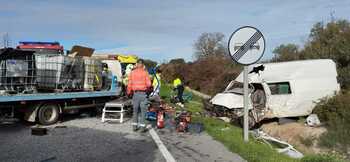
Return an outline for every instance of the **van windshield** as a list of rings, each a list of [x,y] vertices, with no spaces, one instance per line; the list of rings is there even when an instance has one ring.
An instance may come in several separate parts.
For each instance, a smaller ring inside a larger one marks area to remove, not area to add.
[[[242,95],[244,94],[243,87],[243,83],[241,82],[233,81],[232,80],[226,88],[224,92],[229,93],[233,93]],[[251,93],[252,89],[249,85],[250,91]]]

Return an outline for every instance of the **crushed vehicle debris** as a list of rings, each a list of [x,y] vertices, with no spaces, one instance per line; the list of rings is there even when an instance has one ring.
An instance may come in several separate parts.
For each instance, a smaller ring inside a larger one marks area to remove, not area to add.
[[[278,152],[286,155],[293,158],[302,158],[303,156],[303,154],[297,150],[290,144],[286,142],[279,140],[271,136],[260,130],[253,130],[255,131],[251,131],[255,138],[259,140],[261,140],[267,144],[272,148],[275,148],[277,151]]]
[[[321,123],[317,115],[318,114],[310,114],[306,119],[306,123],[307,125],[313,127],[322,125],[321,124]]]
[[[249,84],[249,92],[250,100],[248,101],[249,115],[249,126],[252,127],[256,124],[265,119],[306,116],[312,113],[313,108],[318,100],[327,96],[333,96],[340,90],[340,86],[337,80],[336,64],[331,59],[319,59],[315,60],[291,61],[290,62],[272,63],[250,65],[248,68],[250,72],[248,76]],[[243,71],[236,79],[230,82],[224,92],[216,94],[209,102],[206,102],[205,107],[210,114],[218,117],[228,116],[233,120],[242,119],[243,113]]]

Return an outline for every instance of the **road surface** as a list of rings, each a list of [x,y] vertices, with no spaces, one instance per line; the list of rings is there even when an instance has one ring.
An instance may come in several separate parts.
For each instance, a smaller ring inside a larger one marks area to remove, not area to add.
[[[95,117],[75,117],[71,119],[66,119],[62,122],[48,127],[48,134],[43,136],[37,136],[31,135],[31,129],[32,125],[26,123],[4,124],[0,124],[0,161],[4,162],[11,161],[37,161],[41,162],[72,161],[99,161],[156,162],[165,162],[166,160],[149,133],[132,132],[130,122],[130,120],[123,124],[115,123],[101,123],[100,119]],[[236,162],[244,161],[241,157],[236,154],[230,152],[220,143],[214,140],[206,133],[196,134],[184,134],[162,130],[163,131],[156,130],[157,134],[167,149],[176,161],[183,162],[199,161],[203,162],[210,161],[232,161]]]

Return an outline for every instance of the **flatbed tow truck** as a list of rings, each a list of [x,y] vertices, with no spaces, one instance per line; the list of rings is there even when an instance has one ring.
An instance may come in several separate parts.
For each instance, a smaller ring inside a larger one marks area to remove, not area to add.
[[[18,118],[22,118],[27,121],[34,122],[44,125],[48,125],[56,123],[61,115],[66,112],[70,113],[79,112],[79,109],[84,108],[96,108],[98,112],[103,109],[104,104],[116,98],[120,97],[121,92],[121,88],[117,80],[119,76],[112,72],[108,75],[109,81],[107,87],[102,90],[94,91],[68,91],[60,92],[18,93],[14,94],[4,93],[0,93],[0,121],[6,121]],[[39,54],[41,53],[57,55],[58,54],[63,54],[63,47],[57,42],[20,42],[16,49],[27,51],[34,51]]]
[[[116,77],[113,77],[110,88],[109,90],[96,91],[84,92],[71,92],[49,93],[22,94],[8,95],[0,96],[0,117],[3,116],[3,118],[10,118],[19,117],[18,114],[22,114],[25,120],[32,122],[37,122],[43,125],[48,125],[53,124],[57,122],[61,114],[65,112],[76,111],[82,108],[91,108],[93,107],[101,109],[105,103],[114,99],[118,97],[121,91],[120,87],[118,87]]]

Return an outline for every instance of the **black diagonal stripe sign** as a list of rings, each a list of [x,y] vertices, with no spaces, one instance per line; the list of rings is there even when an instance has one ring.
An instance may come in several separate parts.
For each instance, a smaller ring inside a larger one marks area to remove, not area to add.
[[[252,45],[253,47],[254,45],[262,36],[263,35],[259,32],[255,32],[243,46],[242,46],[232,55],[235,60],[239,60],[247,51],[251,49]]]

